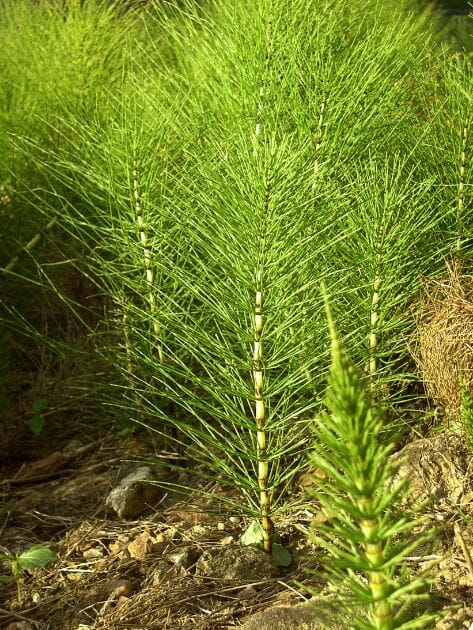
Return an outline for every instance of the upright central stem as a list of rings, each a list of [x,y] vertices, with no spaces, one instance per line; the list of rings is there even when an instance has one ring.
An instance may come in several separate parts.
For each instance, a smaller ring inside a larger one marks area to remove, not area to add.
[[[257,467],[261,525],[263,533],[263,548],[266,553],[271,554],[274,534],[274,526],[271,519],[271,496],[268,488],[269,472],[269,467],[267,455],[267,407],[264,396],[262,335],[263,331],[263,309],[264,275],[266,252],[266,239],[268,215],[272,183],[272,161],[275,151],[273,146],[270,151],[270,163],[266,168],[264,186],[263,206],[260,215],[258,252],[257,256],[255,296],[253,318],[253,372],[255,407],[255,421],[257,436]],[[272,20],[268,21],[267,46],[265,60],[264,76],[260,87],[253,140],[253,156],[257,160],[260,147],[265,95],[265,84],[269,76],[269,72],[272,55]],[[274,8],[271,3],[271,16]]]
[[[272,553],[272,545],[274,526],[270,517],[271,507],[270,493],[268,489],[269,469],[267,454],[267,409],[264,396],[263,365],[263,352],[262,337],[264,321],[263,314],[264,275],[267,242],[266,242],[267,226],[271,195],[273,171],[272,166],[275,150],[274,145],[270,151],[270,163],[267,168],[265,176],[263,206],[260,216],[260,227],[254,310],[253,372],[255,404],[255,420],[257,435],[258,483],[260,498],[260,512],[263,535],[263,548],[268,553]]]
[[[162,363],[164,358],[162,347],[160,342],[161,330],[157,318],[157,311],[156,300],[154,292],[154,274],[151,265],[151,253],[148,242],[147,234],[145,229],[143,213],[142,201],[138,183],[138,172],[136,164],[134,162],[132,175],[133,191],[133,196],[135,209],[135,213],[141,246],[142,246],[144,267],[145,271],[148,290],[147,300],[149,305],[149,310],[152,321],[153,330],[160,363]]]
[[[391,586],[382,567],[384,563],[385,554],[382,542],[379,539],[379,534],[380,520],[378,516],[371,518],[366,518],[361,521],[361,529],[364,539],[363,545],[366,558],[370,566],[369,575],[369,585],[373,599],[372,610],[372,619],[377,630],[392,630],[393,626],[393,614],[392,607],[389,601],[389,597]],[[363,511],[371,512],[371,499],[365,498],[359,501],[359,506]]]
[[[375,269],[375,274],[372,288],[370,312],[369,345],[369,379],[372,396],[374,395],[375,383],[375,378],[378,367],[378,342],[379,304],[381,284],[381,244],[379,241],[376,248]]]
[[[313,171],[313,178],[312,189],[315,189],[317,185],[319,175],[320,163],[319,159],[320,157],[320,151],[322,146],[323,140],[324,114],[326,105],[325,94],[324,97],[320,104],[319,109],[319,115],[317,127],[317,133],[315,151],[315,155]]]
[[[466,152],[469,128],[469,120],[464,125],[462,134],[460,158],[459,175],[459,180],[457,194],[457,236],[456,249],[457,253],[460,253],[465,236],[464,231],[464,217],[465,181],[466,159]]]
[[[260,269],[257,274],[254,310],[254,332],[253,355],[253,371],[255,402],[255,420],[257,432],[258,483],[260,495],[260,508],[261,524],[263,532],[263,549],[268,553],[272,552],[273,525],[270,516],[271,501],[268,486],[269,468],[267,458],[266,409],[264,397],[263,376],[263,354],[261,337],[263,329],[262,296],[263,280],[262,272]]]

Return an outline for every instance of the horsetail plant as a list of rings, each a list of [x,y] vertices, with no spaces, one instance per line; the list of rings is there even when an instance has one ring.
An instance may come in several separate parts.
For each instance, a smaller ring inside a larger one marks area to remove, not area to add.
[[[138,183],[138,170],[135,158],[133,162],[132,181],[133,196],[137,226],[139,237],[143,252],[143,260],[148,290],[147,296],[155,341],[160,362],[162,363],[164,358],[160,339],[161,337],[161,332],[157,317],[157,309],[154,285],[154,274],[151,262],[151,251],[149,246],[148,239],[143,216],[143,204]]]
[[[185,177],[177,176],[171,193],[175,203],[188,216],[184,239],[190,245],[187,266],[169,271],[185,300],[166,312],[169,347],[176,348],[167,362],[166,396],[182,411],[174,420],[181,435],[187,436],[186,455],[202,464],[201,476],[219,470],[225,503],[259,521],[262,548],[271,554],[275,537],[273,519],[278,507],[277,495],[284,498],[284,489],[300,468],[308,410],[318,403],[309,393],[319,378],[315,365],[323,363],[324,353],[314,338],[321,301],[310,290],[310,277],[304,277],[303,269],[316,270],[316,262],[329,243],[318,242],[326,227],[322,213],[313,230],[303,209],[313,200],[307,146],[288,126],[280,111],[290,90],[291,76],[284,78],[282,62],[289,57],[294,64],[299,39],[284,32],[284,9],[278,2],[267,2],[254,8],[258,20],[249,19],[242,7],[219,6],[219,11],[230,14],[218,24],[229,32],[236,18],[248,20],[250,29],[237,32],[245,41],[236,48],[248,56],[248,66],[242,70],[227,53],[235,49],[234,42],[223,47],[219,58],[226,73],[231,62],[234,82],[239,80],[248,110],[241,116],[232,113],[228,122],[252,119],[252,126],[224,128],[215,118],[207,129],[209,141],[203,148],[188,149]],[[223,113],[242,105],[220,89],[220,108]],[[244,495],[246,506],[227,496],[232,485]],[[251,58],[246,47],[255,41],[259,43]]]
[[[435,178],[438,189],[435,194],[435,207],[440,207],[444,218],[443,225],[439,227],[443,235],[443,240],[448,242],[450,248],[449,255],[464,260],[468,259],[472,236],[471,229],[471,217],[472,207],[471,203],[472,169],[473,162],[470,158],[472,93],[473,81],[473,65],[469,55],[460,53],[446,55],[439,69],[437,84],[434,88],[433,101],[437,103],[434,124],[429,124],[423,144],[426,154],[422,163],[428,167],[431,176]]]
[[[3,268],[0,268],[0,278],[14,271],[23,254],[30,254],[43,238],[48,233],[52,230],[57,223],[58,220],[57,215],[47,222],[43,229],[37,232],[11,259]]]
[[[464,235],[465,231],[463,225],[464,221],[465,199],[465,185],[466,163],[466,153],[469,131],[470,121],[466,120],[463,125],[461,137],[461,145],[459,165],[458,186],[456,203],[457,209],[457,216],[456,218],[458,235],[456,248],[458,253],[461,251],[462,245],[462,239],[460,235]]]
[[[406,400],[407,386],[416,377],[410,370],[410,357],[407,344],[408,336],[413,333],[414,321],[408,316],[410,299],[421,289],[421,269],[428,269],[434,274],[440,274],[443,269],[442,261],[450,246],[448,241],[440,241],[438,231],[444,220],[442,212],[432,212],[431,195],[437,193],[432,180],[418,181],[416,168],[409,165],[408,159],[395,155],[380,161],[372,158],[366,163],[357,163],[355,172],[350,173],[341,194],[349,209],[339,227],[346,232],[351,228],[354,238],[341,240],[333,249],[338,253],[337,259],[345,270],[343,281],[344,290],[333,297],[333,312],[342,314],[349,313],[351,320],[347,325],[344,321],[345,332],[351,336],[353,358],[358,366],[363,367],[369,379],[371,394],[378,404],[388,403],[391,408]]]
[[[314,141],[315,143],[314,153],[315,155],[313,171],[313,182],[312,187],[315,188],[317,184],[320,168],[320,154],[323,142],[323,136],[324,114],[325,109],[326,105],[326,96],[324,95],[320,103],[319,108],[319,114],[318,119],[317,128]]]
[[[325,574],[335,596],[334,600],[327,599],[326,604],[347,627],[382,630],[424,628],[439,616],[435,613],[420,613],[411,606],[426,596],[419,592],[426,584],[423,577],[410,574],[405,570],[403,563],[412,550],[432,537],[432,531],[419,534],[425,519],[408,516],[400,510],[401,501],[408,495],[407,480],[393,481],[397,469],[388,458],[394,447],[394,443],[383,443],[381,436],[383,422],[380,412],[373,404],[363,380],[341,345],[327,301],[326,306],[330,334],[332,360],[326,397],[326,411],[316,415],[314,430],[314,449],[310,456],[311,465],[323,473],[316,476],[313,497],[319,503],[323,518],[315,522],[309,534],[314,543],[323,548],[327,554],[324,560]]]
[[[51,173],[51,206],[58,202],[55,186],[69,200],[60,222],[86,253],[80,262],[105,295],[107,308],[127,310],[114,321],[113,339],[125,337],[125,351],[113,342],[102,350],[126,377],[119,384],[134,419],[159,433],[173,424],[175,444],[199,477],[219,483],[209,494],[215,509],[233,510],[259,522],[264,550],[270,553],[275,537],[272,522],[286,505],[288,485],[305,463],[311,417],[320,404],[320,391],[328,361],[318,285],[322,278],[338,292],[344,327],[355,337],[361,329],[362,363],[367,363],[366,339],[376,332],[376,375],[383,360],[379,338],[387,310],[402,303],[415,283],[397,284],[386,274],[392,254],[397,274],[404,260],[401,207],[407,205],[409,221],[422,228],[408,255],[421,245],[426,203],[414,184],[414,175],[396,162],[393,176],[384,156],[404,137],[407,145],[412,139],[407,112],[412,91],[407,81],[419,40],[417,23],[397,12],[392,22],[377,21],[385,6],[377,3],[374,19],[360,6],[337,0],[268,0],[231,3],[215,0],[198,7],[188,1],[174,24],[174,11],[163,18],[167,59],[176,47],[177,68],[163,59],[160,42],[147,48],[146,69],[132,62],[133,74],[126,77],[121,96],[106,94],[108,115],[86,116],[83,109],[60,124],[67,141],[55,151],[44,152],[42,166]],[[383,237],[382,283],[376,291],[373,244],[381,241]],[[174,486],[185,491],[185,477],[174,478]],[[386,178],[398,194],[383,193]],[[160,8],[156,8],[157,23],[149,31],[160,31]],[[415,260],[411,261],[409,281],[414,274]],[[370,330],[370,313],[378,314]]]
[[[375,270],[371,298],[370,322],[369,343],[369,365],[368,372],[370,379],[370,386],[373,392],[375,389],[375,377],[378,367],[378,326],[379,314],[378,310],[381,285],[381,272],[382,250],[382,245],[379,241],[376,245],[375,264]]]

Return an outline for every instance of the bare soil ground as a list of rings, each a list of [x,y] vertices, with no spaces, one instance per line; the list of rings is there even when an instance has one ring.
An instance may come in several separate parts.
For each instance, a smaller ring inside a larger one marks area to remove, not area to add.
[[[317,551],[297,528],[297,523],[307,525],[317,512],[304,508],[305,498],[300,488],[300,507],[277,522],[284,544],[294,557],[291,567],[274,570],[258,560],[243,564],[240,573],[233,566],[219,574],[205,569],[202,558],[211,557],[232,558],[232,552],[245,556],[245,548],[239,546],[239,539],[247,523],[239,518],[206,513],[204,503],[200,512],[188,508],[189,501],[164,493],[146,516],[134,521],[122,521],[104,504],[108,493],[133,465],[131,461],[150,454],[152,446],[147,436],[122,439],[108,437],[89,444],[69,444],[37,459],[5,468],[0,476],[0,553],[22,551],[42,542],[58,554],[57,562],[24,573],[20,583],[21,603],[14,582],[0,583],[0,628],[16,630],[191,628],[212,629],[242,627],[256,613],[302,602],[310,597],[301,582],[323,592],[324,585],[317,575]],[[438,494],[431,516],[442,527],[430,549],[420,549],[409,561],[415,571],[435,564],[431,605],[449,614],[436,627],[440,629],[473,628],[473,566],[470,553],[473,548],[473,472],[468,462],[449,452],[449,448],[458,451],[458,442],[445,443],[440,448],[436,437],[431,450],[450,464],[439,468],[431,479],[421,465],[430,446],[425,442],[414,457],[424,491]],[[456,493],[452,500],[447,490],[438,491],[439,476],[447,476]],[[0,573],[9,574],[9,566],[4,562]],[[304,627],[292,620],[286,627]],[[461,491],[454,479],[461,476]],[[315,574],[307,575],[306,568],[314,569]],[[259,620],[257,628],[267,627]]]

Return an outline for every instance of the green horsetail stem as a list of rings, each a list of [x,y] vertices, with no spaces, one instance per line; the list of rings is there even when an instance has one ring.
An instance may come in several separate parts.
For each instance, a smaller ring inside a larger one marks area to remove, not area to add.
[[[260,495],[260,513],[263,536],[263,548],[266,553],[272,553],[272,545],[274,534],[274,526],[270,517],[271,509],[271,497],[268,489],[269,469],[267,458],[266,406],[264,398],[263,381],[263,349],[262,345],[263,319],[263,273],[265,258],[267,221],[272,187],[272,165],[270,164],[266,172],[259,243],[258,264],[256,279],[256,289],[254,309],[254,339],[253,362],[255,405],[255,419],[257,434],[258,484]],[[270,148],[270,161],[274,158],[276,149],[274,145]]]
[[[385,553],[383,545],[379,540],[379,528],[380,522],[379,517],[375,518],[362,519],[360,522],[360,529],[364,538],[363,545],[365,556],[372,570],[368,572],[368,582],[374,602],[372,612],[372,617],[376,629],[383,630],[390,630],[393,626],[393,619],[392,608],[388,600],[391,589],[390,583],[383,571],[382,568],[385,563]],[[371,512],[371,501],[367,498],[358,502],[359,509],[364,512]]]
[[[133,357],[132,346],[130,336],[130,326],[128,314],[126,307],[126,298],[124,294],[122,294],[119,301],[122,317],[122,321],[121,323],[123,331],[124,346],[126,358],[126,373],[128,382],[130,389],[133,393],[134,400],[137,406],[141,406],[141,401],[135,386],[135,367]]]
[[[263,356],[261,336],[263,329],[262,298],[262,274],[260,270],[257,275],[257,289],[255,294],[254,315],[253,371],[255,403],[255,420],[257,432],[258,482],[260,497],[260,513],[263,536],[263,550],[270,554],[272,550],[272,540],[274,527],[270,517],[271,503],[268,487],[269,468],[266,456],[267,450],[267,436],[265,428],[266,418],[266,407],[263,395],[263,371],[262,364]]]
[[[407,482],[402,481],[388,489],[387,484],[398,470],[389,459],[394,443],[383,444],[380,439],[383,423],[382,416],[368,396],[364,382],[342,345],[336,329],[324,284],[322,289],[326,306],[331,342],[332,365],[330,371],[326,400],[326,409],[315,417],[315,430],[317,437],[310,463],[327,475],[325,482],[315,485],[313,492],[328,517],[327,523],[314,523],[313,528],[321,534],[311,534],[311,539],[328,552],[324,565],[330,586],[339,597],[326,605],[345,623],[343,627],[387,630],[428,627],[438,617],[438,613],[420,613],[412,607],[412,613],[416,615],[414,624],[405,616],[408,604],[426,598],[419,590],[427,587],[424,579],[401,569],[402,564],[415,548],[432,538],[432,530],[416,536],[414,541],[411,536],[424,520],[414,518],[409,522],[398,509],[407,493]]]
[[[139,233],[139,237],[143,252],[143,259],[148,289],[147,301],[148,300],[150,314],[152,318],[153,331],[155,335],[155,341],[159,359],[162,364],[164,359],[162,347],[160,342],[161,330],[156,318],[157,311],[155,294],[153,290],[154,286],[154,274],[151,265],[151,252],[149,247],[147,235],[144,224],[142,200],[139,188],[138,179],[138,171],[136,162],[134,162],[132,174],[133,195],[136,220]]]
[[[462,241],[464,237],[463,229],[464,201],[465,196],[464,192],[466,163],[466,149],[469,131],[469,120],[463,127],[460,156],[459,179],[457,193],[457,239],[456,248],[457,252],[460,252],[462,245]]]
[[[15,267],[18,263],[21,258],[23,253],[30,253],[38,244],[41,240],[56,224],[58,220],[56,216],[50,220],[42,230],[36,233],[33,237],[9,262],[6,266],[0,269],[0,277],[4,276],[13,271]]]
[[[258,268],[256,278],[256,287],[254,307],[253,371],[255,406],[255,421],[257,433],[258,484],[260,500],[260,515],[263,534],[263,548],[266,553],[271,554],[274,528],[270,515],[271,509],[271,500],[268,488],[269,468],[267,456],[266,407],[264,397],[263,372],[263,349],[262,345],[263,319],[262,305],[263,301],[263,274],[266,240],[265,236],[267,216],[270,194],[271,173],[265,182],[265,187],[259,244],[258,261]],[[258,126],[254,135],[260,134]]]
[[[315,151],[315,157],[313,171],[313,177],[312,190],[316,187],[320,168],[319,155],[323,140],[322,135],[323,137],[324,114],[326,106],[326,99],[324,98],[320,104],[319,111],[319,115],[317,127],[317,131]]]
[[[381,245],[378,243],[376,255],[375,270],[375,275],[373,283],[371,299],[370,314],[369,343],[369,367],[368,372],[370,380],[370,386],[373,391],[374,385],[374,377],[378,368],[377,354],[379,341],[378,336],[379,309],[380,291],[382,282],[381,277]]]
[[[266,553],[271,554],[273,541],[274,527],[270,516],[271,510],[271,497],[268,489],[269,469],[267,458],[266,406],[264,398],[263,373],[263,352],[262,345],[263,317],[262,309],[263,299],[263,275],[266,241],[266,227],[270,196],[271,184],[271,169],[268,169],[265,185],[260,227],[259,244],[256,278],[256,287],[254,307],[253,373],[255,405],[255,421],[257,433],[257,468],[259,495],[259,504],[261,524],[263,535],[263,549]],[[265,91],[265,81],[268,77],[272,54],[272,24],[271,19],[268,23],[267,46],[265,60],[264,76],[260,87],[253,140],[253,155],[257,158],[261,131]],[[275,155],[271,149],[271,158]]]

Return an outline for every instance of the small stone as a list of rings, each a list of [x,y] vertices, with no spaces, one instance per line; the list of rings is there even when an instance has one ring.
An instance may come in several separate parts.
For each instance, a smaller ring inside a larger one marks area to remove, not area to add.
[[[87,573],[77,572],[68,572],[67,575],[67,580],[70,582],[77,582],[82,580],[86,577]]]
[[[219,541],[221,545],[228,545],[235,541],[233,536],[226,536]]]
[[[126,579],[117,579],[115,580],[110,580],[105,583],[101,583],[86,590],[84,594],[84,605],[91,607],[98,605],[103,605],[104,602],[110,602],[115,601],[121,596],[129,597],[136,591],[131,581]]]
[[[31,595],[31,599],[34,604],[39,604],[41,601],[41,597],[40,593],[36,592],[33,592]]]
[[[190,546],[186,546],[173,553],[168,556],[169,559],[178,569],[183,568],[187,571],[197,560],[199,555],[195,548]]]
[[[118,553],[123,549],[123,545],[119,543],[121,542],[116,541],[112,541],[114,542],[109,543],[108,548],[111,554],[113,555]]]
[[[87,549],[83,552],[82,556],[83,554],[84,559],[88,560],[100,558],[103,558],[104,554],[103,548],[99,547],[93,547],[88,549]]]
[[[134,519],[144,514],[149,511],[151,506],[155,503],[162,492],[157,486],[150,483],[155,477],[151,467],[144,466],[138,468],[132,473],[120,481],[118,485],[110,492],[106,500],[106,505],[112,508],[121,519]]]
[[[152,576],[152,582],[153,586],[159,586],[163,581],[169,573],[172,567],[166,562],[162,561],[157,563],[153,571]]]
[[[208,550],[203,553],[199,559],[196,566],[196,576],[211,578],[230,581],[234,580],[251,581],[256,581],[278,576],[278,570],[272,559],[272,557],[260,550],[247,546],[236,544],[232,544],[225,547],[220,547]]]
[[[220,531],[225,531],[225,523],[221,522],[218,522],[217,525],[217,529]]]
[[[148,531],[144,531],[138,536],[128,544],[127,549],[131,557],[140,560],[146,559],[144,558],[151,553],[153,549],[153,539]]]
[[[191,528],[191,532],[194,537],[199,537],[205,535],[208,530],[208,528],[204,526],[197,524],[199,525],[195,525]]]
[[[117,598],[122,597],[129,598],[135,593],[135,588],[133,584],[130,580],[124,579],[119,579],[111,582],[108,588],[113,596]]]
[[[310,604],[303,603],[298,605],[290,606],[280,606],[269,608],[252,616],[241,626],[242,630],[285,630],[296,628],[299,630],[323,630],[321,629],[344,630],[341,626],[327,615],[322,610],[318,610]]]
[[[247,586],[239,591],[238,596],[242,599],[251,599],[257,595],[257,592],[255,588],[251,586]]]
[[[165,541],[172,541],[177,542],[175,541],[180,541],[182,537],[178,530],[176,526],[172,526],[170,527],[169,527],[163,532]]]
[[[167,546],[167,544],[163,542],[153,542],[152,547],[152,553],[156,555],[162,555],[165,550]]]

